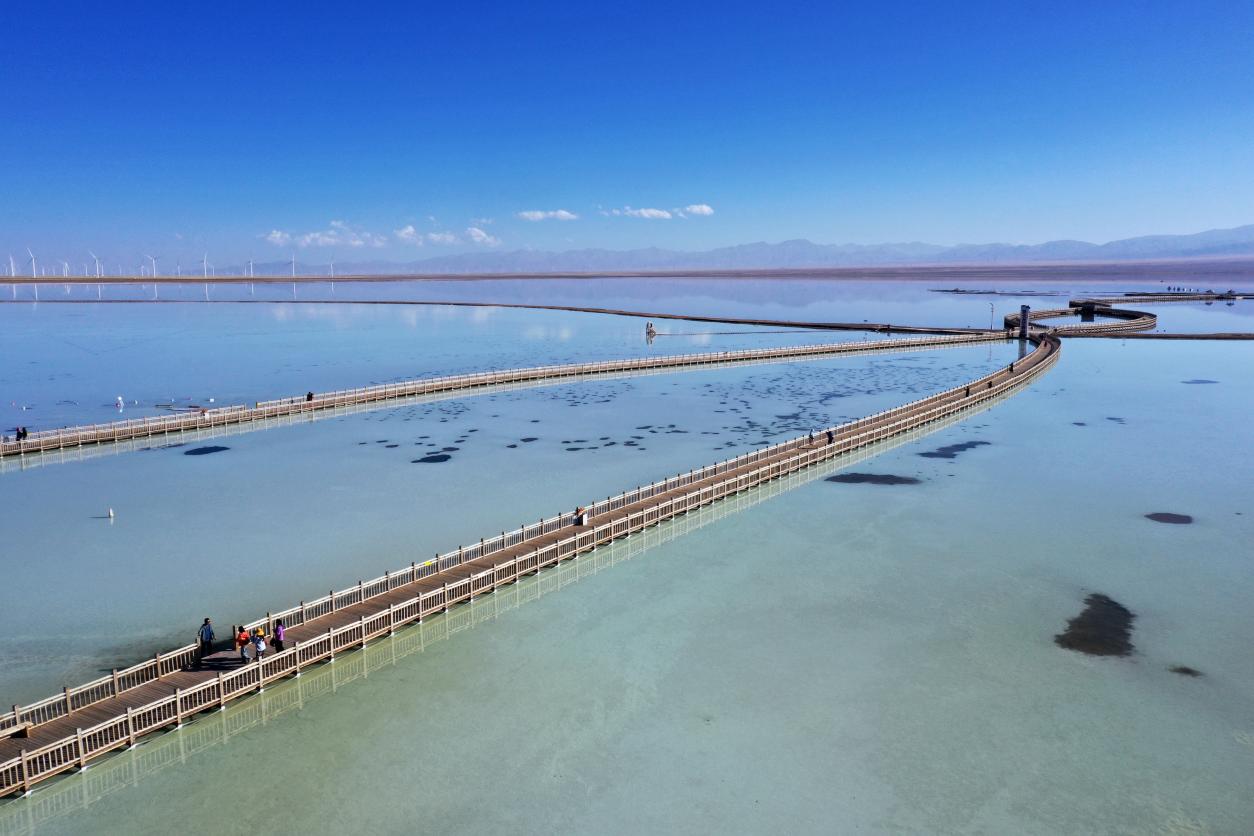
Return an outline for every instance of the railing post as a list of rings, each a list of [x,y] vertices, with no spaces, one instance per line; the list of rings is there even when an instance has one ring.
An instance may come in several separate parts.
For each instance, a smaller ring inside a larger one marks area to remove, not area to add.
[[[65,708],[67,716],[72,713],[72,701],[69,686],[63,686],[63,693],[65,704]]]
[[[174,731],[182,728],[182,721],[181,688],[176,688],[175,690],[176,722]]]
[[[334,656],[335,652],[335,643],[334,639],[333,628],[328,627],[327,632],[327,636],[329,648],[330,648],[329,663],[333,663],[335,660]]]
[[[78,753],[78,766],[80,771],[87,769],[86,756],[83,733],[81,728],[76,728],[75,736]]]
[[[120,687],[118,670],[115,667],[112,671],[112,693],[114,697],[118,696],[120,692]]]
[[[20,784],[23,796],[27,798],[30,794],[30,781],[29,758],[26,750],[22,749],[20,755],[20,776],[21,780]]]
[[[219,691],[219,711],[224,711],[226,706],[226,695],[225,676],[223,672],[219,672],[217,675],[217,683]]]

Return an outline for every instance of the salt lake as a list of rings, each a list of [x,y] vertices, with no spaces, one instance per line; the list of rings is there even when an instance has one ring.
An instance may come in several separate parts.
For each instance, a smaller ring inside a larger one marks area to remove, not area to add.
[[[543,574],[163,736],[0,807],[0,832],[247,832],[341,826],[393,832],[440,827],[492,832],[788,831],[1001,832],[1245,832],[1254,815],[1247,779],[1254,767],[1254,664],[1249,656],[1254,449],[1248,431],[1254,346],[1238,343],[1069,340],[1058,365],[1028,390],[981,414],[842,470],[902,477],[900,484],[830,482],[821,474],[578,559],[569,587]],[[170,446],[0,474],[0,522],[7,535],[0,671],[4,699],[17,702],[187,638],[205,613],[226,624],[590,499],[960,383],[1014,358],[1016,345],[996,345],[576,383],[403,406],[225,438],[209,456]],[[98,340],[106,316],[132,372],[91,388],[110,361],[63,347],[47,369],[6,371],[4,401],[63,402],[66,421],[107,409],[117,379],[147,404],[166,396],[243,400],[404,376],[645,353],[639,320],[558,312],[322,306],[318,310],[186,305],[13,307],[0,316],[35,318],[0,338],[25,333],[38,357],[67,331]],[[832,292],[758,305],[745,285],[704,283],[652,305],[692,313],[711,296],[723,314],[833,319],[976,325],[988,302],[865,284]],[[1093,657],[1054,643],[1094,593],[1108,596],[1133,614],[1129,657]],[[835,338],[670,322],[666,353]],[[1199,330],[1240,330],[1241,304],[1219,311],[1154,305]],[[239,804],[241,776],[262,776],[262,786]],[[553,288],[513,284],[515,298],[545,297]],[[1192,517],[1186,526],[1146,518],[1161,511]],[[623,290],[603,307],[642,307]],[[447,462],[413,462],[450,446]],[[1020,299],[995,298],[997,319]],[[215,349],[215,328],[235,338]]]

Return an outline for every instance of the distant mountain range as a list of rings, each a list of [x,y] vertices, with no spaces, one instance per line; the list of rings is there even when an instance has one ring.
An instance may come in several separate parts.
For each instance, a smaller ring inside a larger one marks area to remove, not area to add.
[[[1182,235],[1156,235],[1117,240],[1102,244],[1073,240],[1058,240],[1035,245],[985,244],[937,245],[919,242],[874,244],[817,244],[802,238],[775,243],[760,242],[693,252],[649,248],[629,250],[585,249],[560,252],[528,250],[470,252],[406,262],[369,261],[337,264],[337,274],[376,274],[445,273],[451,274],[612,272],[617,271],[716,270],[883,267],[901,265],[982,265],[1039,264],[1045,262],[1095,262],[1254,256],[1254,225]],[[291,268],[290,261],[255,265],[257,275],[285,275]],[[327,266],[297,261],[301,273],[326,273]]]

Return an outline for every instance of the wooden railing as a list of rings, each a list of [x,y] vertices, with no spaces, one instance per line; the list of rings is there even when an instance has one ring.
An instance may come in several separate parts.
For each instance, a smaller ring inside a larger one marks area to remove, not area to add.
[[[1095,315],[1108,318],[1101,321],[1075,323],[1055,326],[1046,326],[1049,332],[1062,336],[1068,335],[1150,330],[1156,327],[1158,318],[1152,313],[1115,308],[1099,304],[1094,311]],[[1029,312],[1029,322],[1036,323],[1049,319],[1081,316],[1081,307],[1074,302],[1067,308],[1033,310]],[[1012,331],[1018,329],[1021,314],[1014,312],[1006,315],[1004,319],[1005,328]]]
[[[236,405],[199,410],[177,415],[138,418],[99,424],[31,431],[25,440],[0,441],[0,457],[25,454],[253,422],[362,404],[514,383],[594,376],[643,369],[681,368],[754,361],[775,358],[795,358],[990,341],[1004,338],[1001,334],[931,336],[870,341],[850,341],[799,346],[690,354],[534,367],[429,378],[317,394],[257,402],[254,406]]]
[[[276,680],[413,622],[604,544],[763,483],[981,405],[1023,387],[1056,362],[1061,346],[1056,337],[1044,336],[1030,355],[977,380],[832,428],[834,442],[825,443],[826,428],[812,441],[806,435],[647,485],[590,505],[587,511],[592,518],[644,502],[638,509],[501,561],[474,574],[381,609],[282,652],[136,708],[0,764],[0,795],[28,791],[33,784],[69,769],[79,767],[156,729],[179,725],[190,716],[253,692]],[[363,602],[447,568],[497,553],[571,526],[574,514],[567,512],[402,569],[253,622],[246,626],[268,628],[276,618],[292,627]],[[0,730],[25,723],[40,724],[195,663],[197,648],[189,645],[53,697],[0,716]]]

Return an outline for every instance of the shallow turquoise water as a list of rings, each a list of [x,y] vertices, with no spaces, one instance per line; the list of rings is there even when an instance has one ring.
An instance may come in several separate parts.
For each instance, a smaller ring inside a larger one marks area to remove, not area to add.
[[[755,494],[578,560],[235,705],[0,807],[0,832],[160,833],[200,825],[205,832],[456,829],[489,832],[1248,832],[1254,817],[1254,663],[1249,655],[1254,451],[1248,428],[1254,346],[1238,344],[1068,340],[1059,364],[1027,391],[958,425],[853,466],[854,470],[919,477],[919,485],[878,486],[809,481],[753,506]],[[121,657],[194,626],[186,607],[296,591],[294,567],[349,582],[394,554],[438,549],[484,532],[485,517],[463,510],[488,505],[509,524],[728,454],[808,423],[872,411],[1007,360],[1007,346],[596,382],[392,410],[227,438],[225,453],[186,459],[176,447],[0,475],[0,521],[22,559],[6,559],[2,634],[16,638],[3,692],[60,676],[93,641]],[[1097,659],[1061,649],[1052,640],[1098,591],[1135,612],[1132,657]],[[83,597],[103,583],[123,607],[82,609],[80,625],[54,621],[58,606],[29,592],[66,576]],[[418,436],[459,449],[448,464],[413,465],[394,437],[417,449]],[[114,525],[91,519],[110,492],[126,500]],[[1192,514],[1193,525],[1159,525],[1143,516],[1158,511]],[[946,459],[918,455],[971,440],[987,442]],[[206,569],[197,583],[178,582],[188,564]],[[645,453],[622,449],[630,435],[643,435]],[[445,444],[474,427],[482,442]],[[1202,671],[1198,679],[1170,672],[1178,664]],[[260,780],[241,803],[240,784]]]
[[[1251,405],[1249,390],[1216,369],[1249,367],[1248,347],[1096,342],[1067,343],[1062,362],[1030,390],[962,424],[857,465],[857,470],[918,476],[918,486],[845,485],[815,480],[596,572],[578,566],[530,582],[550,585],[545,595],[511,610],[527,584],[491,596],[357,655],[345,673],[320,671],[232,708],[0,809],[0,825],[18,832],[32,822],[40,832],[158,833],[196,822],[215,832],[454,829],[481,832],[833,832],[1246,832],[1254,812],[1247,780],[1254,757],[1254,669],[1248,651],[1254,581],[1248,548],[1254,504],[1250,444],[1236,433]],[[1136,613],[1133,657],[1093,659],[1060,649],[1051,641],[1094,590],[1111,596]],[[990,442],[945,460],[917,454],[972,439]],[[1165,527],[1141,515],[1162,510],[1193,514],[1194,525]],[[255,805],[232,802],[247,775],[265,782]],[[591,558],[612,564],[635,548],[630,540]],[[1204,672],[1195,680],[1167,671],[1180,663]],[[1182,384],[1207,375],[1219,384]]]

